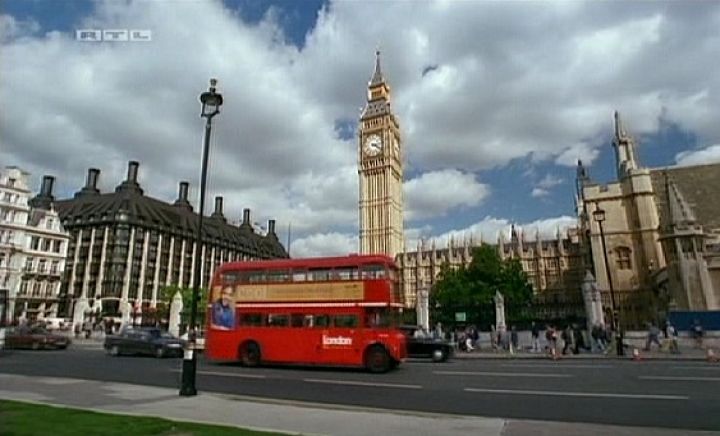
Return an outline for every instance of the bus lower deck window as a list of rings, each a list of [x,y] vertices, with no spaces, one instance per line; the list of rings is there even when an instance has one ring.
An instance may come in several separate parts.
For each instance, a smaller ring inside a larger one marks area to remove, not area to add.
[[[267,325],[269,326],[276,327],[274,326],[281,327],[288,326],[289,322],[289,316],[285,314],[269,314],[267,317]]]
[[[334,315],[334,326],[336,327],[349,328],[353,328],[358,326],[358,319],[357,315],[350,314],[348,315]]]

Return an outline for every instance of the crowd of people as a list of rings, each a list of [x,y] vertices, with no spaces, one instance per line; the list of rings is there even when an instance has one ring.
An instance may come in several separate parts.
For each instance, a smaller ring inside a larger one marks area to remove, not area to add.
[[[476,326],[471,325],[451,331],[446,337],[436,328],[432,337],[451,341],[462,352],[484,351],[503,351],[510,352],[525,351],[533,353],[560,353],[564,355],[586,353],[608,353],[613,351],[616,337],[611,325],[596,324],[586,330],[583,326],[577,323],[570,323],[561,328],[551,324],[542,325],[533,322],[530,327],[530,343],[521,343],[519,331],[514,324],[508,329],[496,329],[494,325],[490,325],[489,338],[487,332],[482,334]],[[670,322],[666,322],[662,330],[654,323],[648,323],[646,327],[646,338],[644,350],[649,351],[654,350],[680,353],[678,330]],[[704,332],[699,320],[695,320],[688,335],[694,340],[695,348],[702,348]],[[623,346],[627,348],[628,344],[624,342]]]

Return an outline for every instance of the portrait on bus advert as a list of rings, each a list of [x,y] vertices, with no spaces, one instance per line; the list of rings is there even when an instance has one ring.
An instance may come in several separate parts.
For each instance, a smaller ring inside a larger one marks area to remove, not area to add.
[[[229,330],[234,328],[235,320],[235,305],[232,286],[225,286],[212,304],[211,323],[211,327],[216,329]]]

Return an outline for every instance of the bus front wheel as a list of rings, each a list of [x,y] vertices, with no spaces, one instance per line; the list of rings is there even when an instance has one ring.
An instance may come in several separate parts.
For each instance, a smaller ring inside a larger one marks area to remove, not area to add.
[[[367,350],[365,356],[365,365],[368,371],[375,373],[383,373],[388,371],[392,365],[392,359],[384,348],[384,347],[378,345],[374,345]]]
[[[245,366],[250,367],[254,367],[259,365],[261,360],[261,354],[259,345],[255,342],[246,342],[241,346],[240,353],[240,357],[241,363]]]

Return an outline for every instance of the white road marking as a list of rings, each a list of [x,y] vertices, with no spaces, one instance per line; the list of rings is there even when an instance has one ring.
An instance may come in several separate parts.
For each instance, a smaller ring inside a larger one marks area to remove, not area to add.
[[[500,372],[467,371],[433,371],[434,374],[443,375],[462,375],[504,377],[529,377],[552,378],[569,378],[574,377],[574,375],[564,374],[538,373],[522,373]]]
[[[215,371],[197,371],[197,374],[217,376],[232,377],[244,378],[257,379],[263,379],[268,378],[264,375],[252,374],[230,373]],[[178,369],[173,369],[170,371],[179,373],[183,371]]]
[[[311,383],[335,384],[340,385],[366,386],[375,387],[387,387],[391,388],[412,389],[422,389],[422,386],[418,385],[399,384],[387,383],[383,383],[363,382],[359,381],[339,380],[310,379],[303,379],[303,381]]]
[[[697,365],[699,366],[679,366],[671,367],[671,369],[682,370],[720,370],[720,366],[703,366]]]
[[[574,368],[593,369],[597,368],[600,369],[604,369],[615,368],[611,365],[607,365],[573,364],[567,364],[558,363],[554,364],[503,364],[499,366],[506,367],[514,367],[537,368],[541,367],[556,368]]]
[[[720,382],[720,377],[704,377],[682,376],[639,376],[638,378],[642,380],[647,380],[670,381],[697,381],[716,382]]]
[[[544,391],[521,390],[486,389],[481,388],[465,388],[464,391],[471,392],[497,394],[533,395],[542,396],[557,396],[599,398],[613,398],[636,399],[671,400],[689,400],[688,396],[666,395],[634,394],[608,393],[576,392]]]

